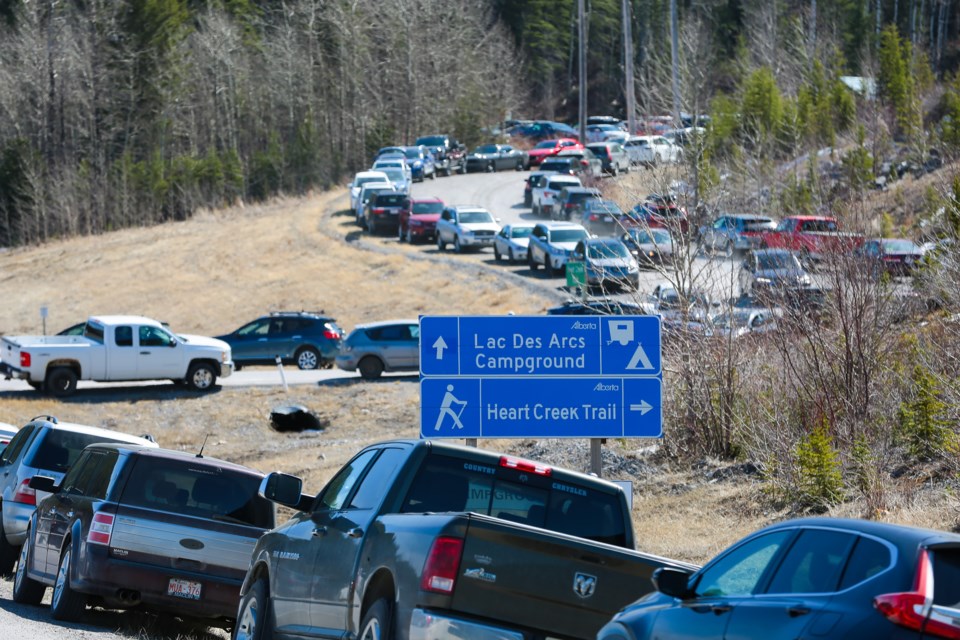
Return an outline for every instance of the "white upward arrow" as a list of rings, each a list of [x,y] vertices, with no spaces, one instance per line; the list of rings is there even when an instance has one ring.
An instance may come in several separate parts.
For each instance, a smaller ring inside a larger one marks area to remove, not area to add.
[[[443,350],[449,347],[448,346],[441,335],[434,343],[431,347],[436,349],[436,356],[438,360],[442,360],[443,356]]]
[[[629,407],[631,411],[640,411],[641,416],[653,409],[652,405],[643,400],[641,400],[639,404],[631,404]]]

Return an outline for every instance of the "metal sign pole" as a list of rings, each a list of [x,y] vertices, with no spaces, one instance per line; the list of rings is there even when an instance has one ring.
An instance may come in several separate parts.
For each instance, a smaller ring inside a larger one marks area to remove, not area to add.
[[[601,452],[602,438],[590,438],[590,465],[591,473],[596,475],[598,477],[602,477],[602,459]]]

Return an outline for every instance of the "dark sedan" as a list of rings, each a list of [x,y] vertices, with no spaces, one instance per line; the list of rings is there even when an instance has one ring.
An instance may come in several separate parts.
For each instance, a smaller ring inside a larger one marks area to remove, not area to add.
[[[912,241],[907,239],[878,238],[866,240],[862,245],[855,250],[855,254],[863,260],[869,272],[875,276],[885,273],[894,276],[910,276],[923,257],[922,248]]]
[[[503,169],[513,169],[520,171],[527,167],[529,162],[525,152],[508,145],[494,144],[488,144],[476,148],[467,156],[466,163],[467,171],[482,171],[493,172]]]
[[[619,612],[597,635],[597,640],[618,640],[735,638],[745,640],[884,638],[897,639],[960,638],[960,535],[862,520],[813,518],[780,523],[761,530],[734,544],[693,575],[668,567],[655,572],[653,579],[657,592],[644,597]]]

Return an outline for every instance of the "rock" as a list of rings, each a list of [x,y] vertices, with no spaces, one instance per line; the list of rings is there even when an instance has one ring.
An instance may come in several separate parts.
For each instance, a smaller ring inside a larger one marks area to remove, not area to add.
[[[321,430],[329,426],[329,420],[319,418],[307,408],[301,405],[287,405],[273,408],[270,415],[271,427],[278,432],[301,432],[307,430]]]

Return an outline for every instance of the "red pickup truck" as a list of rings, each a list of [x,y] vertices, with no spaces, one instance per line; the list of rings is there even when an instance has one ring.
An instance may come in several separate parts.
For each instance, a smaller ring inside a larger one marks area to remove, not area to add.
[[[840,231],[836,218],[821,216],[790,216],[782,219],[775,230],[763,232],[761,246],[765,248],[780,248],[798,252],[805,262],[822,260],[825,255],[849,251],[863,243],[864,237],[859,234]]]

